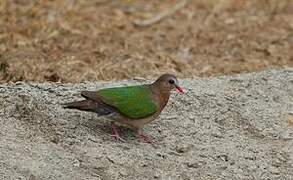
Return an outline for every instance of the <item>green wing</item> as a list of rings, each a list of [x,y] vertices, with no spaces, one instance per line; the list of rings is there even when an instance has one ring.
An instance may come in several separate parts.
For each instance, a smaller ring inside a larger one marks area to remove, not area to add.
[[[107,104],[111,106],[116,108],[119,112],[133,119],[137,119],[141,118],[146,117],[153,114],[157,111],[157,107],[153,101],[152,102],[151,94],[151,90],[146,86],[127,86],[129,87],[125,87],[109,88],[100,90],[97,92],[99,97]]]

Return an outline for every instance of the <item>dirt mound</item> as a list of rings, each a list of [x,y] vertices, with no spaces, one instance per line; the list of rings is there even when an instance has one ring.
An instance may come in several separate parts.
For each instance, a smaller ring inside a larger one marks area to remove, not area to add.
[[[122,134],[128,143],[115,142],[110,135],[109,121],[98,117],[93,113],[62,109],[59,103],[80,99],[78,92],[86,89],[91,90],[104,87],[139,83],[135,81],[129,81],[106,83],[90,83],[72,84],[50,83],[39,84],[18,82],[0,85],[0,163],[0,179],[7,179],[174,179],[293,179],[293,126],[292,122],[293,110],[293,69],[285,69],[278,71],[268,71],[227,77],[187,79],[181,81],[187,93],[183,95],[174,93],[166,108],[159,119],[145,128],[145,133],[155,138],[157,142],[155,147],[148,144],[139,143],[130,130],[122,127]]]

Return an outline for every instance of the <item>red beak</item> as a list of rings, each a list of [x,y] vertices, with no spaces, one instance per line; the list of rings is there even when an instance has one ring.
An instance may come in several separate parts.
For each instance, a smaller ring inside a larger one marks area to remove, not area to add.
[[[184,92],[182,88],[178,86],[177,88],[176,86],[177,91],[181,93],[185,93]]]

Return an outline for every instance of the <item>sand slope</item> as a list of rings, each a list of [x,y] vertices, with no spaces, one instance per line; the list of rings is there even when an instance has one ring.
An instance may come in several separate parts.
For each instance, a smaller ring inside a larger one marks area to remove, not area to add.
[[[111,83],[87,83],[75,84],[47,83],[41,84],[20,82],[0,85],[0,179],[146,179],[271,179],[293,179],[293,125],[292,121],[293,111],[293,68],[281,70],[274,70],[228,77],[187,79],[181,81],[187,93],[183,95],[174,93],[166,108],[158,120],[148,126],[144,130],[145,134],[152,136],[157,142],[155,147],[148,144],[139,143],[130,130],[122,127],[122,136],[127,139],[128,143],[115,142],[110,135],[109,121],[90,113],[63,109],[59,103],[80,99],[78,92],[85,89],[92,90],[108,86],[142,83],[133,80]]]

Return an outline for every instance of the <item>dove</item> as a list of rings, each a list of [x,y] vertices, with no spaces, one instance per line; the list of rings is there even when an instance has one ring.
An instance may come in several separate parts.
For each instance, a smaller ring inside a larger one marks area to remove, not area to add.
[[[141,85],[120,87],[106,88],[95,91],[82,91],[81,96],[85,98],[84,100],[63,104],[65,108],[75,109],[93,112],[112,120],[111,125],[113,135],[117,140],[126,141],[120,137],[116,122],[126,125],[132,129],[141,140],[147,143],[151,143],[151,140],[147,136],[142,133],[142,127],[156,119],[160,114],[166,105],[169,99],[172,90],[176,89],[178,92],[183,93],[183,89],[179,85],[177,78],[171,74],[162,74],[157,80],[150,84],[145,84]]]

